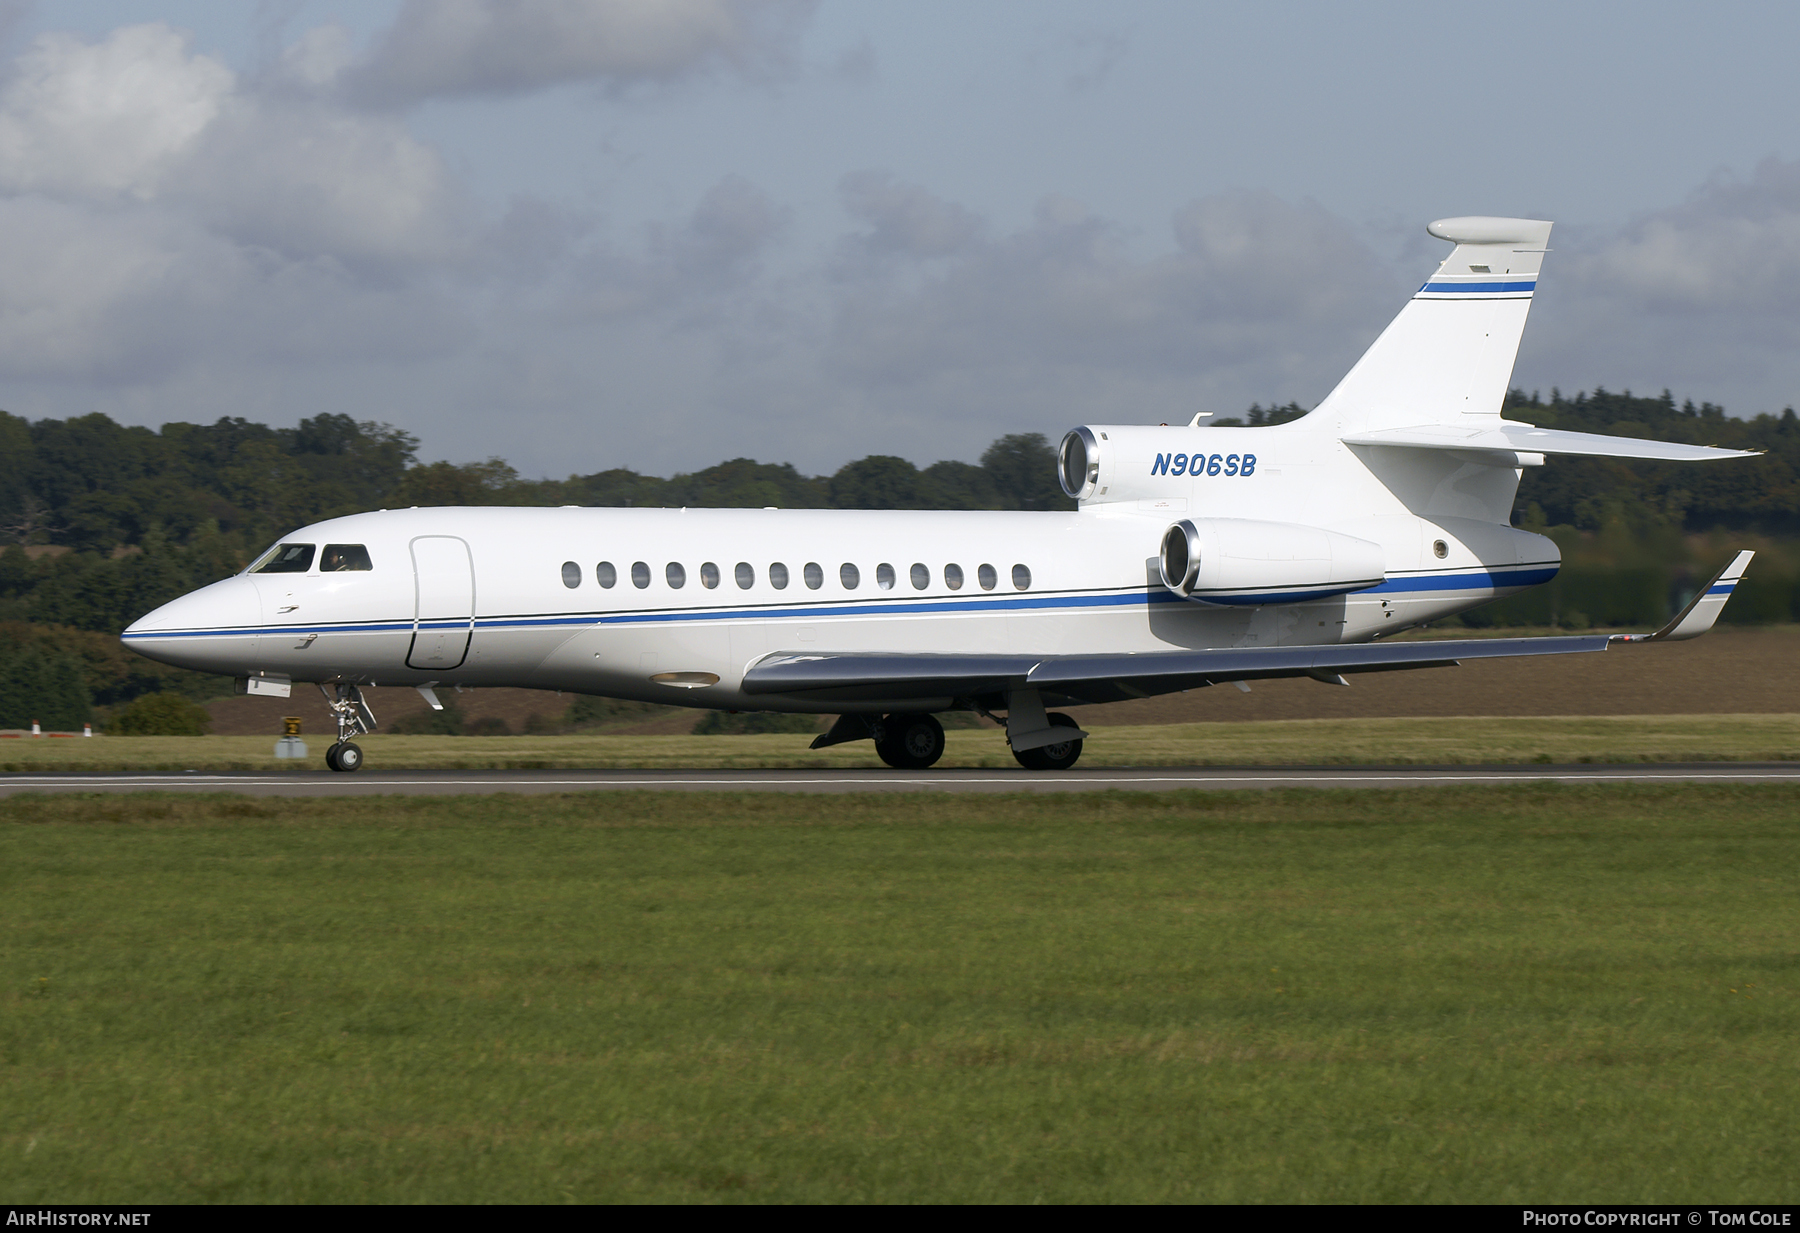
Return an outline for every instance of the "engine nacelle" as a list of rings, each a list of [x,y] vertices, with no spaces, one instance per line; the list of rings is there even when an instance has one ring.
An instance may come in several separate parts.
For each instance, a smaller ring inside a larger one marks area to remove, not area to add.
[[[1355,537],[1303,525],[1242,519],[1183,519],[1170,526],[1163,537],[1159,557],[1162,582],[1173,593],[1201,603],[1238,606],[1293,603],[1366,589],[1385,581],[1385,555],[1380,545]]]
[[[1260,449],[1267,449],[1292,431],[1286,427],[1198,429],[1187,426],[1102,425],[1077,427],[1064,436],[1058,451],[1058,479],[1065,493],[1089,505],[1188,496],[1202,488],[1217,489],[1220,497],[1246,486],[1258,473]]]

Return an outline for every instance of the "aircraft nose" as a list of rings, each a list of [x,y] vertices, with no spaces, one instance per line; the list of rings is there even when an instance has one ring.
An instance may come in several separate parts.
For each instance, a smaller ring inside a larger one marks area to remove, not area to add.
[[[156,661],[203,671],[236,673],[253,657],[262,608],[255,588],[248,578],[234,577],[202,588],[162,605],[129,626],[121,635],[122,644]]]

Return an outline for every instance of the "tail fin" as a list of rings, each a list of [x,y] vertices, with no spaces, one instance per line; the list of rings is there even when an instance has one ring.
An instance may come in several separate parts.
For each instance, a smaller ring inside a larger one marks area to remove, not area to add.
[[[1466,216],[1431,223],[1429,234],[1456,243],[1455,249],[1314,413],[1337,418],[1344,432],[1452,423],[1477,427],[1483,422],[1464,417],[1499,418],[1552,225],[1544,221]]]

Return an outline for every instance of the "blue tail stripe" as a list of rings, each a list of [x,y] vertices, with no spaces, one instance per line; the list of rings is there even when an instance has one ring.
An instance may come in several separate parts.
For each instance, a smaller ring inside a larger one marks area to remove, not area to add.
[[[1422,286],[1417,294],[1485,294],[1530,292],[1535,289],[1535,280],[1525,281],[1458,282],[1428,282]]]

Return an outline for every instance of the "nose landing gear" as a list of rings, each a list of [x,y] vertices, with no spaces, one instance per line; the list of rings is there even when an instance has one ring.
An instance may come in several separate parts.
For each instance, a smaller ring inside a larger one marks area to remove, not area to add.
[[[378,724],[355,683],[338,682],[329,688],[322,682],[319,687],[336,722],[337,741],[326,750],[325,759],[328,768],[334,772],[352,773],[362,768],[363,751],[349,739],[356,735],[372,732]]]

